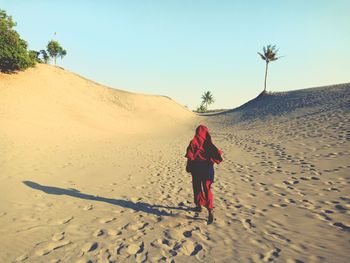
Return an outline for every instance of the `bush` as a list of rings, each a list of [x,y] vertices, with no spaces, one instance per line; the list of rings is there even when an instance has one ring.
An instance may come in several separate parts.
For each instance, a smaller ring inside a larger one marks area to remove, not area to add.
[[[31,66],[35,65],[36,58],[33,53],[30,55],[27,49],[27,44],[19,35],[13,28],[16,24],[12,19],[12,17],[7,15],[4,10],[0,10],[0,71],[5,72],[10,72],[19,70],[23,70]]]
[[[201,113],[203,113],[207,111],[207,108],[204,104],[203,102],[196,110],[196,112]]]
[[[30,59],[36,62],[37,63],[43,63],[43,62],[40,57],[39,57],[41,53],[37,51],[33,50],[29,50],[29,55]]]

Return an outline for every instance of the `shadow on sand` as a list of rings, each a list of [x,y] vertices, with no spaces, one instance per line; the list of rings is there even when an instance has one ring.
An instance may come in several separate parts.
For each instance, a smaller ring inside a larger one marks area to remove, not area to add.
[[[172,207],[156,205],[152,205],[142,202],[137,202],[135,203],[131,201],[119,199],[115,199],[102,197],[88,194],[81,193],[81,192],[75,189],[67,189],[49,186],[41,185],[37,183],[30,181],[23,181],[24,184],[34,189],[42,191],[48,194],[55,195],[65,195],[77,198],[95,201],[103,202],[129,209],[139,212],[139,211],[159,216],[175,216],[174,214],[164,211],[160,211],[154,207],[183,210],[187,211],[187,208],[177,207]]]

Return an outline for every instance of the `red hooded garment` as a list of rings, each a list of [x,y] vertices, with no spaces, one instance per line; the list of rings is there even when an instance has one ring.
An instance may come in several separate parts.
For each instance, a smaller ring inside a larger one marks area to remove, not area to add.
[[[221,154],[222,156],[222,152],[213,144],[207,127],[203,125],[199,125],[196,130],[196,133],[194,137],[191,141],[187,149],[185,157],[187,157],[190,161],[201,160],[203,161],[207,160],[214,164],[214,163],[218,164],[223,160]]]

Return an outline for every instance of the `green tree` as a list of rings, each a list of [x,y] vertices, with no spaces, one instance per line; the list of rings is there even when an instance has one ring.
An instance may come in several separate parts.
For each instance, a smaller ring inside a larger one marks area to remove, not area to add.
[[[50,58],[49,57],[49,56],[45,50],[40,50],[40,54],[42,58],[42,61],[46,64],[47,64]]]
[[[66,50],[63,49],[61,45],[60,45],[58,41],[52,40],[47,44],[47,50],[48,54],[54,59],[55,66],[56,64],[56,60],[58,56],[62,58],[61,59],[67,54]]]
[[[275,45],[273,45],[269,44],[269,45],[263,47],[263,54],[259,52],[258,53],[263,60],[265,61],[265,70],[264,87],[264,92],[266,92],[266,84],[268,68],[268,64],[272,61],[274,61],[278,59],[277,54],[278,50],[277,50]]]
[[[214,103],[215,100],[214,99],[213,94],[209,91],[205,92],[204,93],[201,98],[202,98],[202,104],[205,108],[205,112],[207,110],[209,105],[213,103]]]
[[[31,59],[32,60],[39,63],[42,63],[42,61],[39,56],[40,56],[40,52],[33,50],[29,50],[29,55]]]
[[[34,54],[32,53],[30,54],[27,49],[27,42],[20,38],[19,34],[13,29],[16,25],[11,16],[7,16],[6,11],[0,9],[0,71],[5,72],[10,72],[18,70],[22,70],[34,65],[35,61]]]

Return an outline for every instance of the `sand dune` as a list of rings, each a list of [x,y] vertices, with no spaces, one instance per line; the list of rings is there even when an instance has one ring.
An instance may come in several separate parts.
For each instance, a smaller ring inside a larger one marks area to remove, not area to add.
[[[38,131],[43,136],[55,133],[84,136],[90,137],[94,134],[123,134],[153,132],[154,130],[178,124],[192,119],[194,115],[188,110],[166,97],[137,94],[105,87],[62,69],[46,65],[39,64],[37,67],[14,75],[1,74],[0,98],[2,107],[0,112],[3,124],[10,134],[15,134],[20,126],[27,131],[20,136],[37,136]]]
[[[107,88],[60,69],[40,66],[16,75],[0,75],[0,125],[1,150],[0,159],[0,262],[270,262],[348,262],[350,248],[348,238],[350,226],[349,214],[350,98],[349,84],[276,94],[258,98],[239,108],[225,113],[202,117],[197,117],[166,97],[140,95]],[[225,160],[216,170],[216,181],[213,185],[216,221],[211,225],[206,225],[206,213],[195,214],[192,210],[192,193],[190,176],[184,171],[184,151],[193,134],[195,125],[205,123],[211,131],[214,142],[223,150]]]
[[[349,103],[350,83],[345,84],[342,84],[305,89],[286,92],[260,93],[257,97],[234,109],[216,113],[208,114],[210,116],[226,116],[228,120],[235,123],[244,121],[265,120],[271,117],[279,116],[287,114],[292,114],[306,109],[309,113],[326,111],[337,108],[349,108]]]
[[[261,96],[236,109],[206,118],[207,122],[215,131],[213,136],[226,154],[226,160],[219,169],[218,190],[218,201],[220,209],[220,220],[228,236],[232,237],[230,241],[234,248],[232,253],[239,262],[347,262],[349,258],[348,234],[350,230],[350,198],[349,194],[350,172],[350,83],[332,86],[294,91]]]

